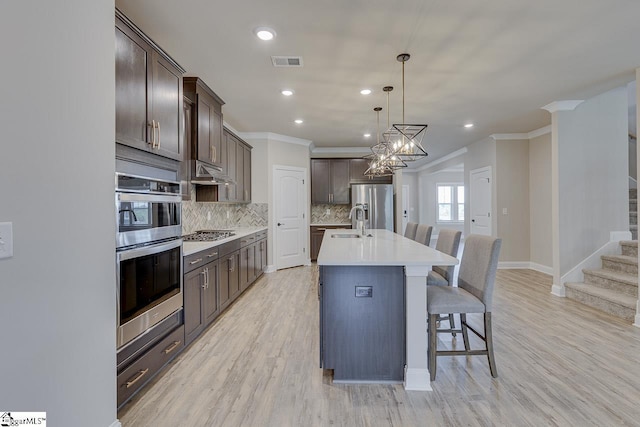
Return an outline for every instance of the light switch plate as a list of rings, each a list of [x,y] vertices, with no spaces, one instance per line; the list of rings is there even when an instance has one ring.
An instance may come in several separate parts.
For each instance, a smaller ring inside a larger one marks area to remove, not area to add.
[[[0,259],[5,258],[9,258],[13,256],[13,241],[12,222],[4,222],[0,224]]]

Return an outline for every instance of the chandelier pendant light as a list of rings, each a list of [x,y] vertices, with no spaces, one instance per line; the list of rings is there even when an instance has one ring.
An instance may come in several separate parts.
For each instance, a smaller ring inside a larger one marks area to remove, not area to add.
[[[428,155],[423,146],[422,142],[428,125],[426,124],[407,124],[405,121],[405,62],[409,60],[410,56],[407,52],[397,56],[397,60],[402,63],[402,123],[394,124],[383,134],[385,142],[390,148],[390,150],[395,158],[400,159],[404,162],[409,161],[414,161],[420,158]]]
[[[379,115],[383,107],[375,107],[374,110],[377,115],[377,140],[376,145],[372,146],[371,149],[372,153],[363,158],[369,161],[369,167],[364,173],[365,176],[372,178],[378,176],[389,176],[393,175],[393,170],[388,165],[388,160],[390,153],[386,144],[380,142]]]

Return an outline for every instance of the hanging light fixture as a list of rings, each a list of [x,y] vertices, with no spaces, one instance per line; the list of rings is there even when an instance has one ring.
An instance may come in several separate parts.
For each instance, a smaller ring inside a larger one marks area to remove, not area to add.
[[[423,147],[422,142],[428,124],[405,124],[405,62],[409,60],[410,56],[407,52],[397,56],[396,60],[402,63],[402,123],[398,124],[394,124],[383,134],[385,142],[389,147],[395,157],[404,161],[414,161],[420,158],[428,155]]]
[[[379,115],[383,107],[375,107],[374,110],[377,115],[377,141],[375,145],[371,147],[372,153],[363,157],[369,161],[369,167],[364,173],[364,175],[369,177],[382,176],[389,176],[393,175],[393,170],[388,165],[388,159],[389,153],[387,150],[386,144],[380,142]]]

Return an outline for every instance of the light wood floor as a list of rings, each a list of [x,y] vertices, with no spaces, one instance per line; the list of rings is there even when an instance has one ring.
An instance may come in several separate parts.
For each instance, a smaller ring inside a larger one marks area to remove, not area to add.
[[[141,393],[118,414],[123,426],[382,426],[597,426],[640,425],[640,329],[571,300],[551,296],[551,277],[528,270],[499,270],[494,297],[494,338],[499,379],[491,378],[485,356],[438,358],[437,376],[432,392],[407,392],[399,385],[337,385],[318,366],[318,307],[315,266],[290,269],[264,276],[209,329]],[[440,336],[440,347],[452,346],[451,336]]]

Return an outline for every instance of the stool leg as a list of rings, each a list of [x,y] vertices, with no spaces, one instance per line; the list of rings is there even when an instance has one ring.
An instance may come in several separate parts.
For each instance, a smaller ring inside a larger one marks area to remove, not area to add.
[[[436,368],[437,346],[437,336],[436,323],[438,316],[437,314],[428,314],[428,330],[429,338],[428,357],[429,361],[430,381],[434,381],[436,376]]]
[[[493,349],[492,334],[491,313],[484,313],[485,335],[486,343],[489,365],[492,377],[497,378],[498,376]]]
[[[468,336],[468,332],[466,324],[467,319],[466,318],[466,313],[460,313],[461,327],[462,331],[465,350],[468,351],[470,350],[469,340]]]
[[[450,329],[455,329],[455,323],[454,314],[450,312],[448,316],[449,318]],[[452,336],[455,337],[456,337],[456,332],[452,332]]]

